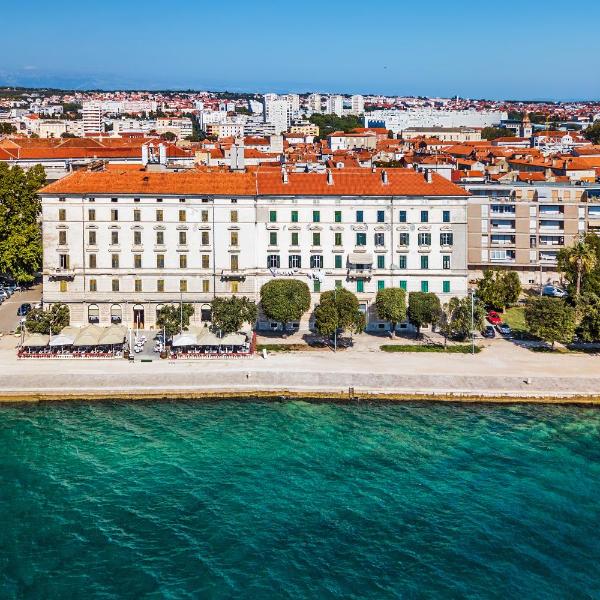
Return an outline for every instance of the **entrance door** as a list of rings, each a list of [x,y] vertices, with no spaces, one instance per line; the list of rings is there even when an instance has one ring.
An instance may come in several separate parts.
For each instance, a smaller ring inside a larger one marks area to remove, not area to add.
[[[144,329],[144,309],[141,305],[136,305],[133,309],[133,313],[134,327],[137,329]]]

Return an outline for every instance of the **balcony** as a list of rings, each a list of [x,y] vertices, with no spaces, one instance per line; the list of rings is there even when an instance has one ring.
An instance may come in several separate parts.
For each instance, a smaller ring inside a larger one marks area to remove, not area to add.
[[[221,272],[221,278],[225,280],[242,280],[246,279],[246,274],[240,270],[234,269],[223,269]]]
[[[58,267],[55,267],[44,270],[44,275],[48,275],[52,279],[73,279],[75,276],[75,271],[74,269]]]
[[[372,270],[371,266],[364,265],[362,266],[358,266],[354,268],[349,268],[347,271],[347,278],[351,280],[360,279],[370,279],[372,275]]]

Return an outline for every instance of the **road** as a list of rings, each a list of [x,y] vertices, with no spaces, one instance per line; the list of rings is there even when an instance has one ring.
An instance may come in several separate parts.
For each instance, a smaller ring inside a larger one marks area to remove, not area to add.
[[[8,333],[14,331],[19,324],[20,318],[17,314],[17,310],[21,304],[27,302],[33,305],[41,300],[42,290],[42,286],[38,285],[21,292],[16,292],[8,299],[3,302],[0,306],[0,333]]]

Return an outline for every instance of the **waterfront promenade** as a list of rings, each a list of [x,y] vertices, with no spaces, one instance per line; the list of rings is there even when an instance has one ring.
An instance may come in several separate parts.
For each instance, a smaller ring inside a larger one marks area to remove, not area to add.
[[[497,340],[475,356],[458,354],[396,353],[389,354],[371,349],[355,349],[339,352],[321,351],[273,353],[265,359],[260,356],[238,360],[182,361],[155,360],[151,363],[129,363],[124,360],[99,361],[55,360],[17,360],[14,349],[15,337],[5,337],[0,342],[0,401],[83,398],[194,398],[235,395],[256,395],[349,398],[352,387],[354,396],[362,399],[372,397],[395,399],[506,400],[600,402],[600,357],[592,354],[574,354],[558,355],[532,352],[504,340]]]

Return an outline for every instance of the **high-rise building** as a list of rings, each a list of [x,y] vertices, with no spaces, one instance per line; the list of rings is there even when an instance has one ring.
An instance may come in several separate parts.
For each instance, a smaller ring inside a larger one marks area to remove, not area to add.
[[[343,97],[340,95],[332,95],[327,98],[327,108],[326,112],[329,114],[334,114],[340,117],[343,115]]]
[[[83,127],[84,135],[94,133],[99,133],[104,131],[103,120],[103,114],[102,107],[98,104],[94,102],[83,102]]]
[[[322,113],[322,102],[321,95],[317,93],[313,93],[308,96],[307,103],[307,107],[310,113]]]
[[[361,95],[353,95],[351,98],[351,110],[353,115],[359,115],[364,113],[364,97]]]
[[[286,99],[280,99],[276,94],[266,94],[264,98],[264,104],[265,108],[264,113],[264,119],[265,123],[269,123],[275,126],[275,133],[279,134],[288,130],[291,122],[291,107],[289,101]]]

